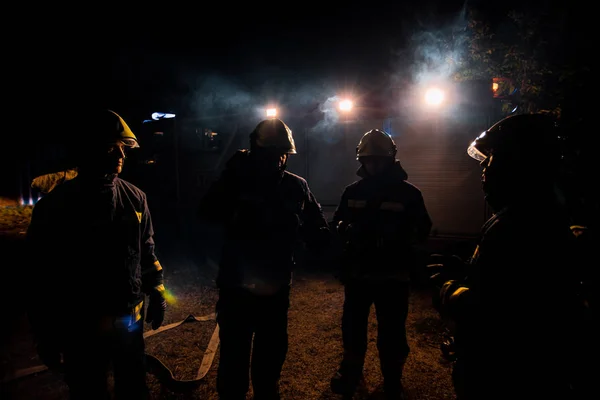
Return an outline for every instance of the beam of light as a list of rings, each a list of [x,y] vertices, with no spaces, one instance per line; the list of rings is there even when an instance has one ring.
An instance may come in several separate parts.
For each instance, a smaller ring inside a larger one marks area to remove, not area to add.
[[[445,95],[443,91],[437,88],[431,88],[426,91],[425,96],[425,102],[429,105],[433,106],[437,106],[439,105],[444,101]]]
[[[272,118],[276,117],[277,113],[277,109],[275,108],[267,108],[266,111],[267,118],[268,117]]]
[[[172,305],[176,304],[177,300],[176,296],[170,291],[167,289],[166,288],[164,295],[167,302],[167,304]]]
[[[348,99],[343,99],[345,100],[340,101],[339,105],[339,109],[344,112],[348,112],[352,110],[353,106],[353,102],[352,101]]]
[[[158,120],[162,119],[175,118],[176,115],[171,113],[167,113],[155,112],[151,116],[153,120]]]

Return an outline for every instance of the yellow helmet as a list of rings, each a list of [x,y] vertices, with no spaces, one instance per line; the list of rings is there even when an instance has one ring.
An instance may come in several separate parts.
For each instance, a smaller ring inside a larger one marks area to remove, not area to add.
[[[397,150],[396,145],[390,135],[383,131],[378,129],[373,129],[364,134],[359,143],[356,149],[357,161],[362,157],[371,156],[395,157]]]
[[[122,117],[112,110],[108,110],[109,113],[105,121],[104,120],[101,128],[104,134],[108,135],[109,141],[115,141],[120,142],[126,146],[132,148],[136,148],[140,147],[137,138]]]
[[[281,120],[276,118],[262,120],[255,128],[251,134],[250,137],[251,150],[259,148],[264,149],[271,149],[280,151],[289,154],[297,154],[291,129]]]

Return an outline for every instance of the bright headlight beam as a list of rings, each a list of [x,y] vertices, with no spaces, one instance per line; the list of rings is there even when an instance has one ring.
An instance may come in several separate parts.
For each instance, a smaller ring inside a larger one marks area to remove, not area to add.
[[[429,105],[435,106],[439,105],[444,101],[445,95],[443,91],[437,88],[431,88],[426,91],[425,96],[425,102]]]
[[[353,102],[351,100],[347,99],[340,101],[339,105],[339,109],[346,112],[351,110],[353,106]]]

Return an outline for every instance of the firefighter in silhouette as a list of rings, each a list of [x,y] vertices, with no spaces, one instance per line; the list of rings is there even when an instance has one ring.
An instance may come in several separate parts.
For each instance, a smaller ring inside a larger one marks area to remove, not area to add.
[[[573,253],[574,237],[557,183],[561,159],[559,129],[553,118],[545,114],[521,114],[502,119],[476,138],[468,148],[468,154],[482,164],[482,187],[486,201],[495,213],[483,226],[479,242],[470,260],[461,268],[455,258],[433,277],[441,288],[439,295],[439,311],[453,323],[455,332],[453,380],[458,399],[572,399],[577,398],[572,373],[577,354],[572,351],[576,347],[580,304],[577,297],[578,269]]]
[[[144,314],[154,330],[161,326],[166,306],[162,267],[155,254],[154,233],[146,196],[139,188],[119,178],[128,150],[139,147],[136,137],[123,119],[111,110],[97,110],[66,121],[88,123],[71,139],[79,144],[78,176],[59,185],[37,202],[26,234],[31,271],[28,275],[32,285],[29,315],[40,358],[49,368],[63,368],[71,399],[108,399],[107,382],[109,367],[113,367],[115,396],[119,399],[148,399],[143,331]],[[148,308],[144,311],[145,294],[149,299]]]
[[[217,383],[220,399],[246,399],[251,374],[254,399],[279,399],[278,383],[288,347],[287,320],[294,254],[298,241],[304,241],[308,247],[317,250],[328,244],[330,233],[321,208],[304,179],[286,170],[287,158],[297,152],[290,128],[280,119],[273,118],[261,121],[250,134],[250,149],[239,150],[228,162],[221,176],[211,186],[201,202],[200,215],[203,220],[224,224],[226,231],[217,280],[219,295],[216,310],[220,333],[220,354]]]
[[[342,323],[344,353],[340,368],[331,381],[332,390],[339,394],[352,395],[362,379],[367,342],[368,318],[371,306],[375,305],[378,324],[378,347],[385,392],[389,399],[401,398],[403,394],[401,379],[404,365],[409,352],[405,326],[408,310],[410,274],[417,262],[417,247],[428,238],[432,224],[420,190],[407,181],[407,174],[396,157],[397,147],[388,133],[375,129],[364,134],[356,148],[356,156],[361,165],[356,174],[362,178],[346,187],[333,218],[344,246],[340,276],[345,289]]]

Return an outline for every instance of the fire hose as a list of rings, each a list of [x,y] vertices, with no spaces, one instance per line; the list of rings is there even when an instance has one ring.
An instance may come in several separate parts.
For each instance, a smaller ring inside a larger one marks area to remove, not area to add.
[[[214,330],[208,345],[204,353],[200,366],[194,379],[184,380],[175,378],[171,370],[158,358],[150,354],[146,353],[146,365],[147,371],[155,376],[164,387],[174,392],[184,392],[192,390],[198,387],[202,382],[212,365],[217,350],[219,345],[219,325],[217,324]],[[155,330],[144,332],[144,339],[191,322],[201,322],[212,321],[216,319],[215,313],[199,317],[197,317],[191,314],[181,321],[162,326]],[[3,379],[3,383],[5,383],[43,372],[48,370],[48,366],[43,365],[36,366],[22,369],[16,371]]]

